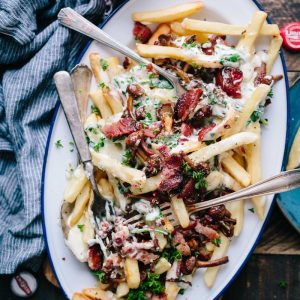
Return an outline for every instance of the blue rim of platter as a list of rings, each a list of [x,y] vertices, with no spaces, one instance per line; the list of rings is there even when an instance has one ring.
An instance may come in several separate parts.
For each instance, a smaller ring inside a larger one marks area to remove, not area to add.
[[[49,147],[53,129],[57,116],[60,106],[60,101],[58,100],[56,104],[54,109],[54,113],[51,121],[50,128],[45,149],[44,159],[43,164],[42,172],[41,189],[41,203],[42,221],[42,225],[46,249],[51,267],[56,279],[60,286],[66,298],[70,299],[61,285],[58,276],[56,273],[49,249],[46,229],[45,222],[44,195],[44,189],[46,169]],[[237,271],[221,291],[214,299],[218,299],[227,289],[232,283],[239,274],[249,259],[255,248],[260,240],[263,233],[270,219],[270,216],[274,206],[276,195],[273,199],[268,213],[265,219],[259,234],[255,242],[249,252],[247,256]],[[284,72],[284,76],[286,88],[287,106],[287,115],[286,134],[285,143],[287,143],[287,135],[289,124],[289,118],[290,114],[289,105],[289,94],[288,92],[289,88],[288,83],[287,70],[285,61],[282,50],[280,50],[280,56]],[[118,11],[131,0],[125,0],[122,4],[117,7],[104,21],[98,26],[102,29]],[[86,45],[80,54],[78,58],[77,63],[79,63],[92,42],[91,39]],[[251,0],[258,8],[259,10],[264,11],[263,6],[256,0]],[[287,151],[285,151],[282,164],[282,170],[285,165],[287,160]],[[270,18],[266,18],[268,23],[272,23]]]

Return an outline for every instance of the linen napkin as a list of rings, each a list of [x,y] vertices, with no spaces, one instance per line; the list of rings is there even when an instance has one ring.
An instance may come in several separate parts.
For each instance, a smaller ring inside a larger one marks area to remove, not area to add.
[[[0,7],[0,274],[12,274],[20,264],[34,270],[39,268],[44,245],[41,218],[41,178],[43,159],[50,122],[55,105],[58,99],[52,77],[57,70],[69,70],[75,65],[76,59],[88,40],[83,36],[59,25],[57,19],[57,14],[62,7],[71,7],[97,25],[101,21],[106,8],[111,9],[110,1],[98,0],[0,0]]]

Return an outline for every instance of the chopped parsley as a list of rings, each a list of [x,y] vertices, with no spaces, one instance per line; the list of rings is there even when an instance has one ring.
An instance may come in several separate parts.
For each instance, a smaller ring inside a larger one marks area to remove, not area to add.
[[[209,105],[213,105],[217,104],[217,103],[216,99],[212,93],[209,93],[208,98],[208,103]]]
[[[149,291],[155,294],[161,294],[164,290],[164,285],[161,280],[161,275],[148,272],[147,274],[147,278],[141,283],[138,289],[131,289],[127,297],[128,300],[146,300],[148,299],[145,294],[145,291]]]
[[[262,124],[266,126],[267,124],[268,126],[268,119],[266,119],[262,117],[264,112],[264,108],[263,106],[259,106],[251,115],[249,121],[248,119],[248,123],[249,125],[252,121],[254,123],[258,121]]]
[[[133,158],[132,153],[130,149],[126,149],[123,155],[122,164],[128,166],[133,166]]]
[[[271,88],[267,96],[268,98],[272,98],[274,94],[273,93],[273,89]]]
[[[75,145],[73,141],[70,141],[69,144],[71,148],[70,147],[70,152],[73,152],[74,151],[74,147]]]
[[[156,88],[169,89],[173,89],[173,85],[168,81],[164,79],[156,77],[154,77],[150,79],[150,88]]]
[[[213,245],[214,244],[219,247],[221,244],[221,239],[222,238],[218,237],[212,240]]]
[[[287,285],[287,282],[284,280],[280,280],[278,284],[280,288],[285,289]]]
[[[105,272],[104,272],[100,270],[96,271],[92,271],[93,274],[97,277],[100,282],[103,282],[105,278]]]
[[[109,66],[108,62],[104,59],[100,59],[100,65],[103,70],[103,71],[107,70]]]
[[[85,225],[83,224],[78,224],[77,226],[80,231],[83,232],[84,228]]]
[[[104,147],[105,142],[105,138],[103,137],[101,137],[98,142],[98,143],[94,145],[93,149],[97,152],[99,152],[100,148]]]
[[[240,61],[241,60],[241,56],[237,54],[233,54],[228,56],[224,56],[220,59],[220,63],[223,65],[227,65],[229,63],[235,63]]]
[[[191,66],[195,69],[199,68],[198,64],[194,62],[193,63],[192,61]]]
[[[98,85],[98,87],[100,87],[102,89],[107,87],[105,83],[104,82],[100,82]]]
[[[181,295],[184,295],[185,291],[185,289],[180,289],[178,293]]]
[[[154,73],[150,73],[149,78],[150,79],[152,79],[156,77]]]
[[[86,129],[88,130],[88,131],[94,134],[97,134],[97,129],[93,127],[90,127]]]
[[[119,181],[117,185],[119,191],[121,194],[125,194],[127,190],[126,189]]]
[[[255,213],[254,208],[249,208],[248,210],[253,213]]]
[[[155,142],[155,143],[159,143],[163,144],[167,146],[171,149],[175,148],[178,145],[179,133],[175,133],[171,135],[163,135],[156,139]]]
[[[199,190],[200,189],[206,189],[207,187],[207,182],[205,178],[205,174],[201,171],[193,171],[192,176],[193,180],[194,178],[195,184],[195,188]]]
[[[61,142],[61,140],[57,140],[55,143],[55,145],[57,149],[62,148],[63,148],[63,146]]]
[[[100,115],[100,111],[99,110],[96,106],[92,105],[91,108],[91,112],[97,115]]]
[[[169,261],[170,263],[174,263],[173,262],[181,259],[182,257],[182,253],[174,247],[172,246],[169,248],[165,248],[163,252],[162,253],[162,257],[163,257]]]
[[[193,178],[195,183],[195,188],[199,190],[200,189],[206,189],[207,187],[207,181],[206,181],[204,172],[200,171],[196,171],[192,170],[192,169],[187,162],[184,162],[182,166],[185,173],[187,175]]]

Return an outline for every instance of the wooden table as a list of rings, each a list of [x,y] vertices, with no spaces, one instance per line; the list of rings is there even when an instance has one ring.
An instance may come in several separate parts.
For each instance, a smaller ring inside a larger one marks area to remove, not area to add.
[[[235,280],[227,290],[223,296],[223,300],[278,299],[300,299],[300,236],[283,216],[276,204],[275,205],[269,222],[261,240],[247,263]],[[273,23],[277,23],[280,27],[288,22],[300,20],[300,5],[299,0],[260,0]],[[37,275],[39,279],[39,289],[32,300],[61,300],[65,299],[62,291],[51,285],[44,277],[41,270]],[[300,54],[294,54],[284,50],[284,54],[287,66],[290,86],[300,74]],[[15,299],[9,292],[9,286],[10,278],[6,276],[0,276],[0,299],[7,300],[11,300]]]

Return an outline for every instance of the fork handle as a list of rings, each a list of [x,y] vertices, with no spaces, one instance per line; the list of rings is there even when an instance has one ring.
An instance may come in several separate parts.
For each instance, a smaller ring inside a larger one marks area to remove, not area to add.
[[[80,157],[81,161],[84,163],[91,161],[91,157],[86,140],[84,131],[80,120],[80,116],[75,95],[71,78],[69,73],[65,71],[60,71],[54,74],[54,79],[56,86],[66,117],[68,123]]]
[[[259,182],[241,190],[218,198],[191,205],[188,206],[191,213],[211,207],[216,206],[230,202],[238,200],[247,199],[255,197],[278,193],[292,190],[296,188],[300,187],[300,169],[293,170],[282,172],[277,175],[265,180]]]
[[[59,23],[69,28],[88,36],[97,41],[103,45],[123,54],[138,62],[146,65],[152,63],[145,59],[140,56],[135,52],[129,48],[123,45],[99,28],[82,16],[72,9],[68,7],[60,10],[58,17]],[[155,64],[152,64],[155,70],[157,70],[161,75],[165,77],[173,83],[177,81],[177,78]]]

